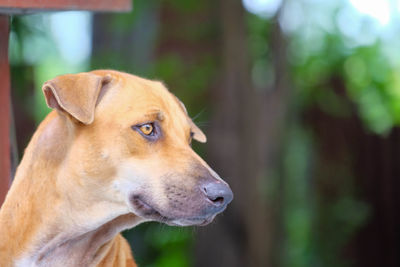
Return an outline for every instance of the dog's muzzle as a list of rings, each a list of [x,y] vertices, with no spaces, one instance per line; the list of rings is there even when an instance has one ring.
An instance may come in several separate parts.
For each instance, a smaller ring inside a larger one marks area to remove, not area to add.
[[[222,212],[233,199],[233,194],[228,184],[219,178],[214,176],[207,169],[203,169],[197,172],[197,175],[187,175],[186,173],[170,174],[161,177],[164,187],[163,193],[158,192],[158,195],[144,191],[130,196],[130,204],[134,212],[138,215],[144,218],[158,221],[173,225],[187,226],[188,225],[205,225],[211,222],[217,214]]]

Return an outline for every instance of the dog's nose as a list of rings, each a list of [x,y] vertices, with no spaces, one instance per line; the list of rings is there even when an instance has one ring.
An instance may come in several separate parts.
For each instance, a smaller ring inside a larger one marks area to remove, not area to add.
[[[217,208],[223,208],[232,201],[233,197],[233,194],[229,186],[220,182],[208,182],[207,184],[203,185],[203,191],[208,199],[212,202],[216,209]]]

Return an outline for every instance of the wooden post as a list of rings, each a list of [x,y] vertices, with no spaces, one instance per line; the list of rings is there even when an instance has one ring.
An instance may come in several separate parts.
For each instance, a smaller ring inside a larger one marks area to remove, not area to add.
[[[0,15],[0,206],[4,200],[10,184],[10,143],[9,139],[10,129],[10,73],[8,61],[8,51],[9,29],[9,17],[5,15]]]

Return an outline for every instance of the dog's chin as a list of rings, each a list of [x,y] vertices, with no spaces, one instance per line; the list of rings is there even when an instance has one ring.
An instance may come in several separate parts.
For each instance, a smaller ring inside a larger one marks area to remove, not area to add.
[[[141,217],[147,221],[157,221],[172,226],[203,226],[208,224],[212,222],[216,215],[217,214],[213,214],[209,216],[181,218],[176,218],[169,216],[165,215],[139,197],[134,195],[130,200],[130,204],[132,205],[132,212],[137,215]]]
[[[192,218],[176,219],[167,223],[168,225],[175,226],[203,226],[207,225],[212,222],[216,215],[211,215],[213,216],[198,218]]]

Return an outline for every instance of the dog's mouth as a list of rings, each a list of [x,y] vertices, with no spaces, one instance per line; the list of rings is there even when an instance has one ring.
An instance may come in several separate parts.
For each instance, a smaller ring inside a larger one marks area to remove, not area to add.
[[[201,216],[200,217],[178,218],[173,218],[165,215],[151,205],[138,195],[135,195],[130,198],[130,202],[134,209],[134,213],[148,220],[151,220],[161,222],[171,226],[192,226],[196,225],[199,226],[203,226],[208,224],[212,222],[216,215],[209,216],[205,217]]]
[[[159,221],[166,222],[171,220],[171,218],[164,216],[140,197],[135,195],[131,197],[130,201],[134,208],[135,212],[138,215],[147,219],[155,220]]]

